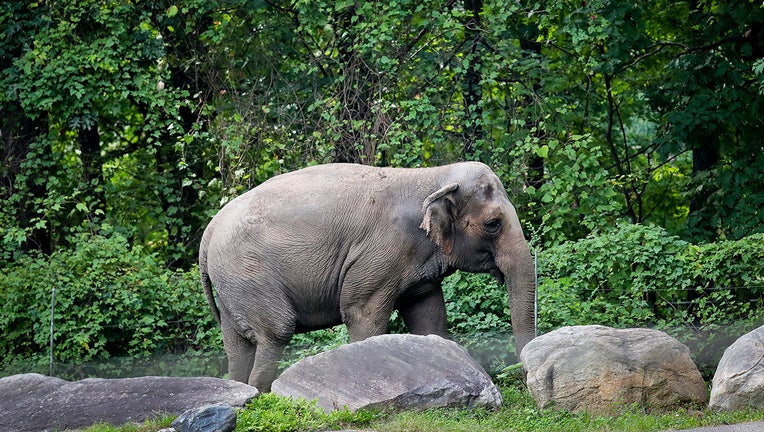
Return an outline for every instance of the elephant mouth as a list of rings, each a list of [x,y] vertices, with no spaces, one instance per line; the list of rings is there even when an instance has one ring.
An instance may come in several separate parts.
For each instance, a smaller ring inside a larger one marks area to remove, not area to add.
[[[493,268],[491,269],[487,272],[497,280],[499,284],[503,286],[505,283],[505,279],[504,275],[499,268]]]

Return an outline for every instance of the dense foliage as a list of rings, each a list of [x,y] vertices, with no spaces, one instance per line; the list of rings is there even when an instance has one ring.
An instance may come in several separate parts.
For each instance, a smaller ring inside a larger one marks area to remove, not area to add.
[[[50,256],[24,257],[4,275],[3,303],[0,307],[0,322],[5,332],[0,344],[0,355],[7,359],[46,351],[50,343],[51,309],[53,309],[55,359],[61,362],[74,362],[123,355],[146,355],[161,351],[173,351],[212,346],[218,343],[220,335],[204,296],[198,294],[198,273],[168,270],[155,254],[146,254],[140,246],[129,246],[124,237],[84,236],[77,238],[74,248],[56,252]]]
[[[683,1],[541,0],[388,1],[74,0],[65,2],[8,0],[0,11],[0,139],[4,143],[0,171],[0,291],[3,359],[46,352],[52,289],[57,297],[56,357],[65,361],[219,346],[216,330],[199,289],[194,266],[200,235],[210,217],[232,197],[276,174],[321,162],[355,162],[385,166],[427,166],[468,159],[484,161],[497,171],[517,205],[532,244],[540,251],[539,327],[544,331],[566,324],[593,322],[622,326],[647,324],[695,332],[734,320],[754,325],[763,289],[761,257],[764,216],[764,12],[760,1]],[[445,283],[454,334],[509,334],[505,293],[486,277],[458,273]],[[486,361],[504,356],[503,336],[466,338]],[[316,336],[322,345],[334,344],[336,332]]]
[[[761,289],[764,282],[764,266],[760,265],[764,257],[764,235],[758,234],[733,242],[710,243],[698,247],[667,234],[662,228],[623,224],[604,234],[561,245],[543,252],[540,262],[542,278],[540,290],[542,332],[567,324],[588,324],[602,322],[613,322],[616,316],[620,326],[640,325],[650,321],[665,327],[688,326],[696,328],[726,320],[730,322],[747,317],[761,307],[763,299]]]

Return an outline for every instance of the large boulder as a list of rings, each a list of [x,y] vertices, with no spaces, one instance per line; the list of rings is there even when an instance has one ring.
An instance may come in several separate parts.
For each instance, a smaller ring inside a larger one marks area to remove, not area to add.
[[[141,422],[164,414],[177,415],[196,407],[222,402],[239,408],[258,395],[256,388],[241,383],[215,378],[146,377],[119,379],[88,379],[72,382],[36,374],[23,374],[0,378],[0,431],[25,431],[60,430],[82,428],[101,422],[117,425],[133,422]]]
[[[583,411],[599,414],[613,414],[621,406],[635,403],[648,408],[668,408],[680,403],[704,403],[709,399],[706,386],[696,366],[690,357],[688,348],[664,332],[648,329],[617,329],[593,325],[565,327],[538,337],[525,346],[520,356],[527,379],[527,385],[533,398],[540,407],[554,406],[574,412]]]
[[[497,408],[501,406],[502,401],[500,392],[480,365],[457,343],[435,336],[406,335],[377,336],[304,359],[287,369],[272,385],[272,391],[277,394],[317,401],[318,406],[328,411],[345,407],[351,410],[366,408],[378,408],[400,410],[411,408],[452,407],[478,407]]]
[[[709,405],[713,408],[733,410],[751,407],[757,409],[764,409],[764,325],[742,336],[726,349],[719,363],[713,379]]]

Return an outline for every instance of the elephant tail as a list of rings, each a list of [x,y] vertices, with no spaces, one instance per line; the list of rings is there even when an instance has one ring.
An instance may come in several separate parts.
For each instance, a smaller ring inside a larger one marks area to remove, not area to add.
[[[221,322],[220,311],[216,303],[211,282],[207,269],[207,254],[208,232],[206,229],[200,246],[199,261],[199,265],[201,281],[205,294],[206,298],[217,323],[219,326]]]
[[[211,281],[208,274],[205,272],[201,272],[201,279],[207,300],[209,304],[213,314],[219,326],[221,321],[219,308],[217,306],[212,289]]]

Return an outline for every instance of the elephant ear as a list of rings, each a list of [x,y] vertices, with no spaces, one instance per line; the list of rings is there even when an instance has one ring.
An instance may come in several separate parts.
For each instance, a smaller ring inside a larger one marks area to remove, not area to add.
[[[424,216],[420,228],[425,230],[429,238],[435,242],[442,249],[446,255],[450,255],[453,249],[454,243],[454,203],[452,195],[458,188],[459,184],[449,184],[435,192],[426,198],[423,203],[423,212]]]

